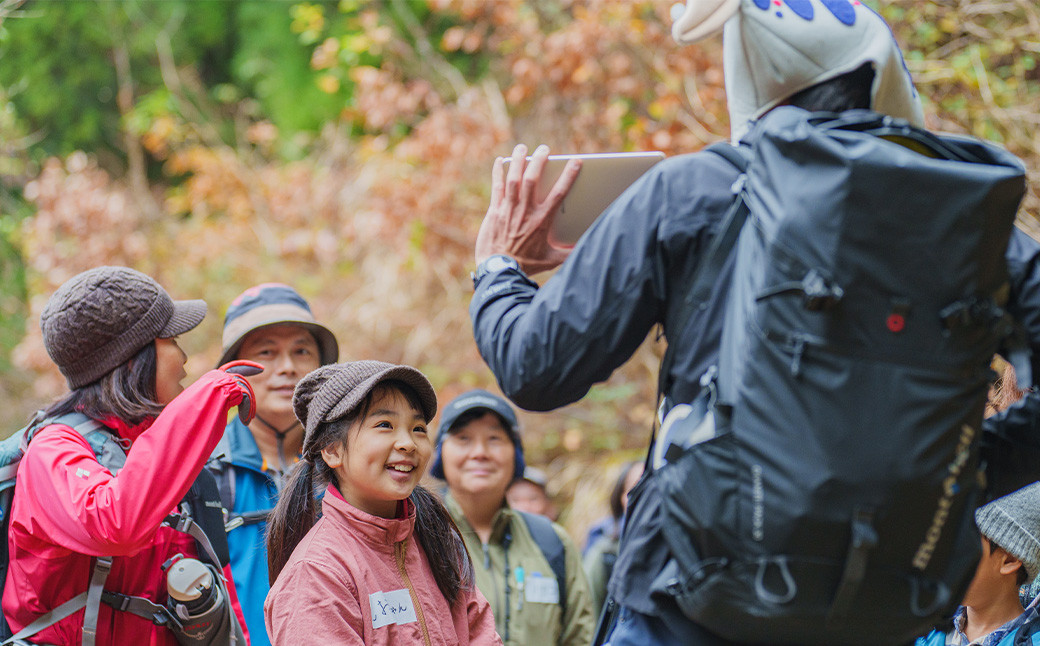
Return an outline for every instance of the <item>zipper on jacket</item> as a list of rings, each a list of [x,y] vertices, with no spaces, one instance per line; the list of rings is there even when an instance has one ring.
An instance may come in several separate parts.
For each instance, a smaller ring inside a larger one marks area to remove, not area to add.
[[[509,551],[512,540],[511,528],[507,528],[502,541],[505,573],[504,582],[504,616],[505,633],[503,636],[503,644],[507,643],[509,639],[509,631],[511,618],[510,597],[510,586],[509,584],[510,574]]]
[[[508,624],[508,607],[502,603],[500,592],[501,592],[497,585],[493,585],[494,599],[487,599],[492,605],[492,613],[495,618],[496,626],[501,620],[502,626],[501,635],[503,644],[507,644],[509,635]],[[485,570],[491,572],[490,546],[486,543],[482,543],[483,561]],[[492,577],[492,583],[494,583],[494,577]]]
[[[419,600],[417,594],[412,585],[407,573],[405,566],[405,552],[407,539],[394,544],[395,559],[398,567],[399,572],[409,592],[423,636],[425,646],[432,646],[431,640]]]

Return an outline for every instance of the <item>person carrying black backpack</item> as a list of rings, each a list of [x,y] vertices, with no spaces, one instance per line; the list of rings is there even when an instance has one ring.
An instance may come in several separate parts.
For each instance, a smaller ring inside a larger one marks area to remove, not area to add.
[[[210,371],[188,387],[183,387],[185,357],[176,337],[196,327],[207,312],[203,300],[174,301],[156,281],[138,271],[121,267],[101,267],[73,276],[50,297],[40,318],[45,347],[67,381],[71,391],[41,413],[25,431],[9,517],[5,517],[9,550],[2,611],[16,643],[64,645],[180,644],[247,644],[228,562],[227,545],[216,482],[202,467],[220,438],[230,410],[239,405],[244,420],[251,416],[253,396],[248,383],[233,365]]]
[[[991,357],[1004,343],[1025,375],[1024,350],[1040,348],[1040,245],[1011,225],[1024,190],[1024,168],[1012,155],[985,143],[923,132],[923,111],[898,47],[883,20],[861,2],[691,0],[676,15],[672,36],[685,45],[724,28],[725,77],[734,143],[660,162],[608,207],[572,250],[554,246],[546,233],[581,164],[572,161],[544,201],[534,195],[549,149],[516,146],[507,175],[499,159],[492,172],[491,203],[476,241],[475,293],[470,306],[476,343],[504,393],[523,408],[548,411],[575,401],[629,358],[655,325],[662,325],[669,347],[660,374],[662,425],[642,479],[632,492],[606,613],[600,636],[614,646],[670,644],[908,644],[954,609],[973,572],[980,544],[969,513],[984,497],[979,438]],[[558,267],[542,287],[527,275]]]

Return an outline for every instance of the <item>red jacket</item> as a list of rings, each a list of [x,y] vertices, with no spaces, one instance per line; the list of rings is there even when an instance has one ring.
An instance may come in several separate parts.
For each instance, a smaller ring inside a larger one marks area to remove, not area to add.
[[[15,633],[49,610],[87,590],[96,555],[116,556],[104,588],[162,603],[166,600],[165,577],[159,566],[174,554],[197,555],[191,536],[159,525],[183,498],[223,433],[229,410],[242,400],[241,390],[232,377],[220,371],[211,371],[169,403],[157,417],[132,428],[114,418],[102,420],[116,435],[132,442],[124,467],[114,476],[99,464],[89,444],[70,427],[56,423],[39,430],[19,465],[9,532],[10,562],[2,602],[3,611]],[[99,611],[97,646],[120,644],[177,646],[173,633],[135,615],[115,610],[102,602]],[[82,643],[83,609],[30,638],[34,642],[61,645]],[[237,595],[233,603],[238,616]]]
[[[413,536],[415,512],[410,508],[404,518],[385,519],[362,512],[345,501],[331,485],[324,496],[322,517],[298,545],[272,587],[264,606],[268,634],[277,646],[310,646],[317,643],[341,646],[398,646],[404,644],[423,646],[501,645],[489,604],[475,587],[461,592],[454,605],[449,606],[434,579],[425,554]]]

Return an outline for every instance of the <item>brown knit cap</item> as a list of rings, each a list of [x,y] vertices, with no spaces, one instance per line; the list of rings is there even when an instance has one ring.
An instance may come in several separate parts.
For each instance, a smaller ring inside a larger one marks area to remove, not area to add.
[[[436,394],[428,379],[419,371],[412,367],[369,360],[325,365],[306,375],[296,386],[293,399],[295,413],[305,430],[302,452],[304,457],[324,447],[311,446],[315,439],[315,429],[321,424],[341,419],[353,411],[377,384],[390,380],[399,380],[412,387],[419,396],[425,421],[429,423],[436,414],[437,408]]]
[[[41,315],[41,327],[47,352],[65,377],[71,390],[94,382],[124,363],[157,338],[169,338],[189,331],[200,323],[206,312],[206,305],[202,300],[174,301],[158,283],[143,273],[129,268],[103,266],[83,272],[66,281],[48,300]]]

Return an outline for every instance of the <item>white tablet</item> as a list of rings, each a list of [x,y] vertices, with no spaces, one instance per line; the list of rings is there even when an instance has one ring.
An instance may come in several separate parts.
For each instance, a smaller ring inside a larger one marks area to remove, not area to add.
[[[665,158],[665,153],[658,151],[643,152],[585,154],[565,155],[549,155],[535,194],[538,200],[545,199],[569,159],[576,158],[583,160],[583,165],[571,189],[565,197],[556,216],[552,236],[555,242],[565,245],[573,245],[600,214],[629,186],[655,164]],[[506,169],[511,159],[505,158]]]

